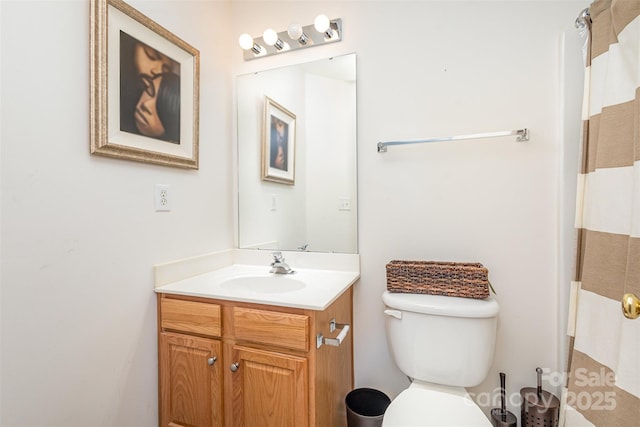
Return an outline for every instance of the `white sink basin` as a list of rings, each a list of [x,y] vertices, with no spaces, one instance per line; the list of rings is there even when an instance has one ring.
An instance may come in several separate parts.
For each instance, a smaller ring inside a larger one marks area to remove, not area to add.
[[[295,292],[302,289],[306,286],[304,282],[288,275],[280,275],[274,274],[267,276],[246,276],[231,278],[222,282],[220,286],[222,289],[246,292],[244,291],[268,294],[277,293]]]

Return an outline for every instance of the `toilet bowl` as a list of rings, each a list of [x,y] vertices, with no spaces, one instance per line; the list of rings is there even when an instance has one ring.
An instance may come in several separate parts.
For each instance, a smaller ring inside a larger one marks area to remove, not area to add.
[[[382,427],[406,427],[439,426],[476,427],[493,426],[488,418],[470,397],[465,388],[478,385],[485,379],[493,360],[499,305],[493,298],[477,299],[415,294],[391,293],[386,291],[383,296],[387,340],[393,359],[400,370],[412,380],[411,384],[392,401],[383,418]]]

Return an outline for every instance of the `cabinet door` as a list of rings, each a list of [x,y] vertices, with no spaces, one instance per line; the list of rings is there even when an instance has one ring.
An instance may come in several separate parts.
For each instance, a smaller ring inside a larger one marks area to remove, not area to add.
[[[160,404],[160,426],[220,427],[223,425],[222,408],[222,374],[221,345],[220,341],[195,337],[179,334],[161,333],[159,346]]]
[[[307,359],[300,357],[238,346],[234,346],[231,373],[233,391],[232,395],[233,419],[232,426],[237,427],[307,427],[309,423],[308,400]]]

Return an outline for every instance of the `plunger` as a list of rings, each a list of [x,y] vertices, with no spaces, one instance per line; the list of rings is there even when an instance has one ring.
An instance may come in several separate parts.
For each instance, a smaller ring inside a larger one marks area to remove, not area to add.
[[[517,419],[515,415],[511,412],[506,410],[506,373],[499,373],[500,378],[501,392],[501,407],[492,409],[491,412],[492,423],[494,427],[517,427]]]

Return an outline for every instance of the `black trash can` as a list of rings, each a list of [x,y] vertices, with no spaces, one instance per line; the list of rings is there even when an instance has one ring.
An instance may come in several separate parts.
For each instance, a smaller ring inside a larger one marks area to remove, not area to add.
[[[381,427],[384,413],[392,400],[384,393],[378,390],[367,388],[359,388],[348,393],[345,399],[345,403],[347,415],[347,423],[348,427]]]

